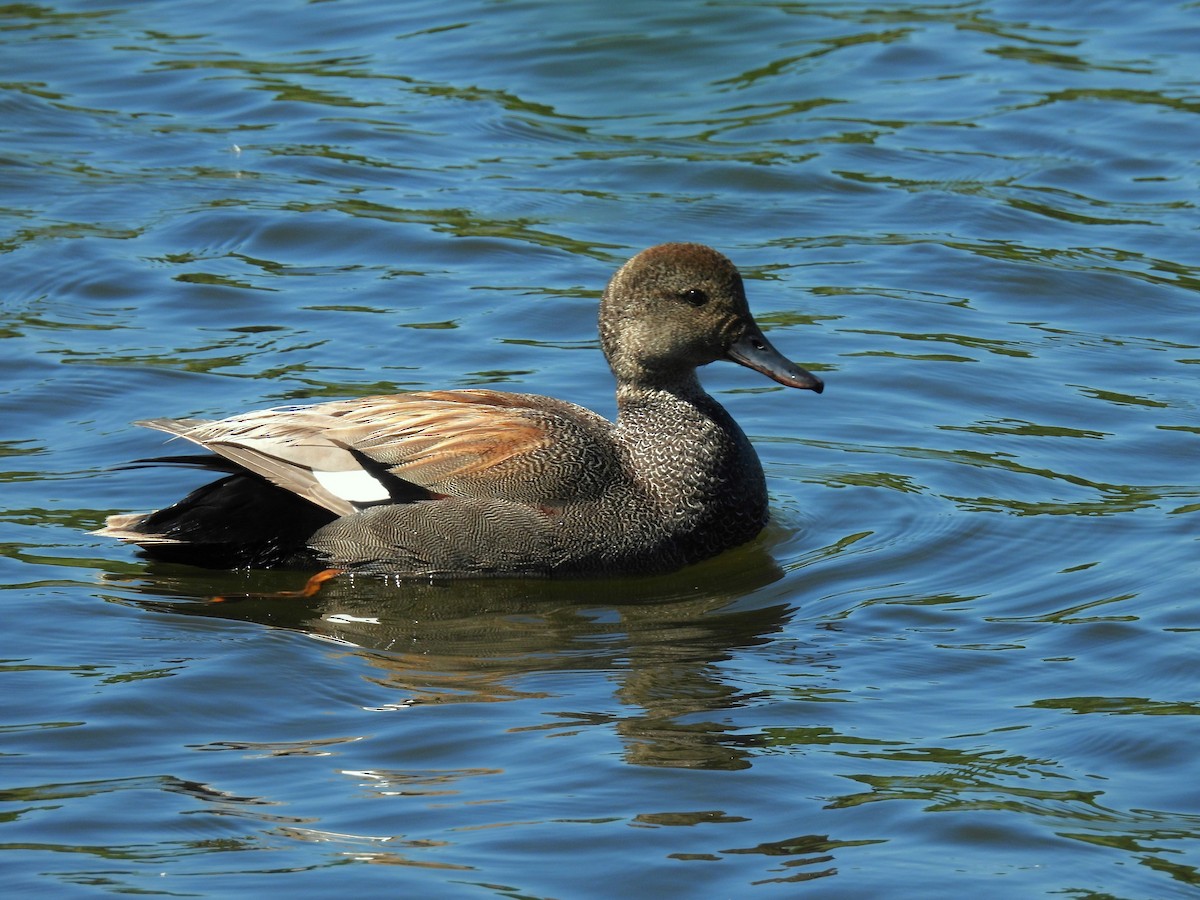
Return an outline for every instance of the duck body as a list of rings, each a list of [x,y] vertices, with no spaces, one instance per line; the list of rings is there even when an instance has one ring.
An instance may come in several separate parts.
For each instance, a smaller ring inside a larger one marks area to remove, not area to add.
[[[218,567],[324,567],[400,577],[573,576],[643,574],[672,571],[753,539],[769,518],[766,485],[756,453],[742,430],[698,382],[696,367],[723,358],[745,364],[788,386],[822,390],[822,382],[775,352],[749,314],[740,277],[729,260],[702,244],[667,244],[644,251],[620,268],[603,295],[600,318],[601,343],[617,378],[618,415],[614,423],[578,405],[543,396],[484,390],[418,392],[268,409],[217,420],[151,420],[139,423],[191,441],[212,455],[159,459],[193,464],[227,473],[170,507],[152,513],[111,515],[100,533],[137,544],[152,557]]]

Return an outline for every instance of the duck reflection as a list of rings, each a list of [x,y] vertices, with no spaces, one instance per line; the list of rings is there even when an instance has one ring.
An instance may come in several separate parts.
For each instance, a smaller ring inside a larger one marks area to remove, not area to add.
[[[742,703],[744,691],[724,680],[718,665],[738,649],[758,645],[783,627],[790,609],[785,603],[771,604],[762,590],[784,575],[760,540],[680,573],[658,577],[584,581],[482,580],[397,584],[371,578],[334,579],[311,599],[250,597],[239,602],[209,603],[207,598],[295,588],[296,573],[199,573],[191,567],[155,566],[133,579],[119,577],[123,588],[134,590],[138,606],[162,612],[236,620],[289,629],[352,648],[378,672],[376,683],[395,689],[394,706],[412,707],[427,703],[500,702],[545,695],[531,689],[529,675],[553,671],[610,672],[617,698],[630,712],[611,723],[624,742],[626,761],[636,765],[730,769],[749,767],[751,749],[718,720],[721,712]],[[594,713],[564,710],[563,722],[588,724]]]

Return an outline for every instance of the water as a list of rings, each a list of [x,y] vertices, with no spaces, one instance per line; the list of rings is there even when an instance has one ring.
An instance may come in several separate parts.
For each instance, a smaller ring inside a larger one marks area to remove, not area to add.
[[[0,882],[10,896],[106,894],[489,897],[1193,896],[1200,886],[1197,563],[1200,318],[1197,314],[1198,11],[1194,3],[780,3],[278,2],[16,5],[0,8],[0,310],[2,413]],[[676,238],[707,241],[735,259],[774,344],[829,382],[823,397],[787,391],[735,366],[715,365],[703,377],[754,438],[769,478],[775,521],[757,543],[675,576],[610,582],[403,585],[337,580],[314,600],[207,604],[211,595],[298,587],[295,573],[225,573],[149,564],[127,548],[86,535],[109,511],[158,507],[191,485],[181,472],[113,471],[123,461],[161,452],[160,436],[129,425],[142,416],[215,415],[306,398],[485,384],[555,394],[612,414],[611,384],[595,340],[595,300],[612,269],[637,249]]]

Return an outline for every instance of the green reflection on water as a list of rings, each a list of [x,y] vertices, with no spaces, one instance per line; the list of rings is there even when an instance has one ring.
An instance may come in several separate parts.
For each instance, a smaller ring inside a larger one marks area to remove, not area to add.
[[[520,217],[509,219],[490,218],[468,208],[416,209],[390,206],[365,200],[344,198],[327,202],[294,202],[286,204],[284,208],[296,213],[307,214],[333,211],[360,218],[377,219],[399,223],[428,225],[434,232],[447,233],[460,237],[488,237],[508,239],[611,261],[611,255],[605,250],[618,249],[618,245],[584,241],[535,228],[540,223],[532,219]]]
[[[1064,426],[1043,424],[1017,419],[1005,418],[1001,419],[984,420],[968,425],[943,425],[935,426],[941,431],[957,431],[988,435],[1005,435],[1058,438],[1099,439],[1112,436],[1110,432],[1073,428]]]
[[[1132,715],[1200,715],[1200,703],[1184,702],[1160,701],[1142,697],[1084,696],[1038,700],[1028,705],[1033,708],[1064,710],[1077,714]]]
[[[1019,476],[1033,476],[1047,483],[1059,483],[1085,489],[1097,495],[1094,499],[1078,500],[1059,499],[1030,500],[1019,497],[967,496],[947,492],[941,495],[972,512],[1004,512],[1019,515],[1057,515],[1110,516],[1155,506],[1169,498],[1191,498],[1200,496],[1200,488],[1188,485],[1127,485],[1101,482],[1070,473],[1021,463],[1009,453],[865,444],[841,444],[805,439],[795,441],[809,446],[836,447],[847,453],[868,453],[923,460],[948,462],[983,469],[992,469]],[[845,474],[830,474],[824,480],[831,486],[848,484]],[[892,486],[885,478],[879,486]]]

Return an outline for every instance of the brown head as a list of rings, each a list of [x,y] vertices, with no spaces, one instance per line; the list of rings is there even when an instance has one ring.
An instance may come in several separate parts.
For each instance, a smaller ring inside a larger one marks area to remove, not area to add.
[[[690,243],[669,243],[652,247],[634,256],[616,272],[605,291],[600,308],[600,338],[605,353],[619,381],[661,386],[691,378],[695,368],[724,358],[756,370],[786,386],[823,391],[823,381],[789,361],[769,343],[749,311],[742,280],[735,266],[723,255],[705,245]]]

